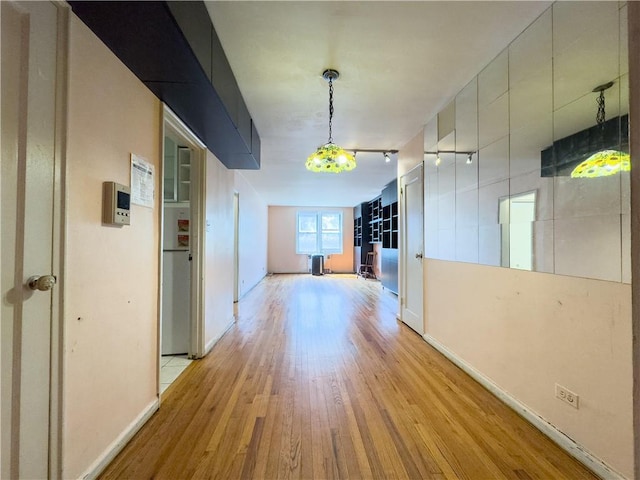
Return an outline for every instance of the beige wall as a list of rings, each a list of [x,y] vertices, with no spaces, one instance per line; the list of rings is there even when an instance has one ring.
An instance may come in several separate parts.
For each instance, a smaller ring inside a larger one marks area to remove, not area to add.
[[[268,239],[268,208],[266,204],[258,195],[254,189],[246,180],[239,171],[235,171],[235,191],[239,193],[240,212],[239,225],[239,289],[238,293],[240,298],[252,288],[267,274],[267,242],[261,239]]]
[[[397,172],[398,178],[400,178],[415,167],[423,163],[424,155],[424,138],[423,129],[421,129],[414,138],[413,138],[405,145],[401,148],[398,154],[398,165]]]
[[[159,201],[153,209],[133,205],[131,225],[120,228],[101,226],[102,181],[114,181],[130,186],[130,152],[141,156],[156,166],[156,193],[159,189],[160,157],[160,103],[136,78],[75,16],[71,14],[69,74],[68,142],[66,180],[66,256],[64,286],[64,335],[63,478],[79,478],[90,467],[157,397],[158,333],[158,299]]]
[[[205,350],[207,352],[233,322],[233,285],[232,280],[234,276],[233,254],[234,228],[233,210],[234,176],[233,171],[227,169],[211,152],[207,152],[206,172],[205,211],[206,224],[205,239],[205,273],[204,290],[205,294],[204,305],[204,332]]]
[[[273,273],[308,273],[308,255],[296,255],[296,215],[298,210],[342,211],[343,225],[343,255],[332,254],[329,259],[325,258],[324,266],[335,272],[353,272],[354,259],[353,236],[353,208],[292,207],[274,206],[269,206],[268,211],[269,220],[268,231],[268,272]]]
[[[616,470],[631,478],[633,470],[632,444],[631,349],[631,287],[626,284],[454,262],[426,259],[425,319],[426,333],[485,376],[506,392]],[[579,410],[574,409],[555,398],[555,383],[560,384],[579,395]]]

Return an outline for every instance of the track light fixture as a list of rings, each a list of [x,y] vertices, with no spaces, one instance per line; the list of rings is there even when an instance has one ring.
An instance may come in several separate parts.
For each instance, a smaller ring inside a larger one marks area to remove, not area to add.
[[[355,158],[357,153],[382,153],[385,163],[391,163],[392,160],[391,155],[398,153],[398,150],[393,150],[371,149],[363,149],[357,148],[352,150]]]
[[[435,159],[434,163],[436,167],[440,165],[442,161],[440,154],[452,154],[467,155],[466,164],[473,164],[473,155],[477,152],[473,151],[472,152],[466,151],[442,150],[438,150],[436,151],[424,151],[425,155],[429,154],[430,155],[436,155],[436,159]]]

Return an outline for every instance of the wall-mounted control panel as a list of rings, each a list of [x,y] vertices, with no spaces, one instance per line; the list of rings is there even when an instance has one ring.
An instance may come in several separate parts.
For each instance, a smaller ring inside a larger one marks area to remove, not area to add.
[[[124,185],[113,182],[103,182],[103,224],[108,225],[130,225],[130,216],[131,194],[130,188]]]

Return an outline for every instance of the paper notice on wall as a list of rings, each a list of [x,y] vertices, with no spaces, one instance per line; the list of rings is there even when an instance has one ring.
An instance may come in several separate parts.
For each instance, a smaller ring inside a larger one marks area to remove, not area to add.
[[[155,186],[154,166],[143,159],[143,158],[131,153],[131,203],[151,208],[154,208]]]

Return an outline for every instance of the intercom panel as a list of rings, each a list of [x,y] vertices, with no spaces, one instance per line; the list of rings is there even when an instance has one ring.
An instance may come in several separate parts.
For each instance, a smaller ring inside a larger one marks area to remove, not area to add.
[[[113,182],[103,182],[103,223],[109,225],[130,225],[130,215],[131,195],[130,188],[124,185]]]

